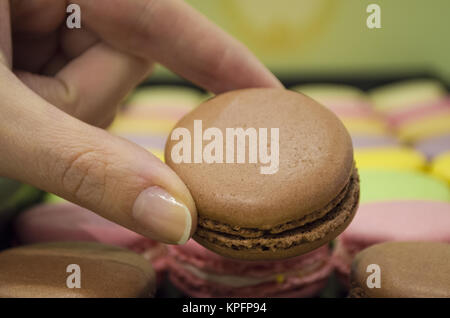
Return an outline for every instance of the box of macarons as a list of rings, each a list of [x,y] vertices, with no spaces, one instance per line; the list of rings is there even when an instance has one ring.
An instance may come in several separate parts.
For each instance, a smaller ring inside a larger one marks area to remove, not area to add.
[[[450,43],[448,39],[450,2],[445,0],[426,1],[242,0],[81,0],[73,1],[0,1],[0,298],[144,298],[152,304],[164,303],[168,313],[252,313],[277,312],[275,302],[284,299],[298,305],[303,297],[317,304],[329,297],[354,304],[361,298],[450,298]],[[170,309],[166,299],[174,301]]]

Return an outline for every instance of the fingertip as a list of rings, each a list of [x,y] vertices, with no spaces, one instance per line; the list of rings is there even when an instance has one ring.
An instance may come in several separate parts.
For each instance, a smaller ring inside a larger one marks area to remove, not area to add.
[[[158,186],[151,186],[140,193],[137,198],[133,206],[132,215],[136,221],[146,232],[145,234],[151,238],[170,244],[184,244],[192,236],[195,225],[193,221],[192,213],[184,203],[177,199],[166,190]]]

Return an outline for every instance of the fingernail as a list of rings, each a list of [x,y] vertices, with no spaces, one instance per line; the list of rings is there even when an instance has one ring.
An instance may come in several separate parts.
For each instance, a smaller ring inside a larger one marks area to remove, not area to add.
[[[187,207],[182,203],[177,200],[165,190],[157,186],[152,186],[141,192],[135,201],[132,212],[134,219],[142,226],[146,229],[151,237],[169,244],[185,244],[189,238],[192,224],[192,217]]]

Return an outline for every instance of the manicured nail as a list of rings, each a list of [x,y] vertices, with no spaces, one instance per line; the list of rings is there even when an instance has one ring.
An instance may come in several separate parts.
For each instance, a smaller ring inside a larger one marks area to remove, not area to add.
[[[170,244],[184,244],[189,239],[192,222],[191,214],[186,206],[177,200],[165,190],[157,186],[153,186],[141,192],[135,201],[132,212],[134,219],[148,231],[149,236],[157,240]]]

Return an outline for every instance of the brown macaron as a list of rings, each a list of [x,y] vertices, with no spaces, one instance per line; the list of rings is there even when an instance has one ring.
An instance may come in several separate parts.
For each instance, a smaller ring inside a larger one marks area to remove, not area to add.
[[[450,298],[450,244],[433,242],[389,242],[372,246],[358,253],[353,261],[351,273],[351,288],[349,297],[354,298],[435,298]],[[375,264],[379,268],[374,268]]]
[[[179,121],[167,141],[165,152],[166,162],[185,182],[195,201],[198,213],[198,225],[194,239],[207,248],[224,256],[249,260],[267,260],[287,258],[304,254],[332,240],[346,228],[354,216],[359,200],[359,180],[354,164],[351,138],[340,120],[322,105],[299,93],[282,89],[256,88],[233,91],[219,95],[203,103]],[[249,134],[243,140],[226,134],[238,128]],[[190,133],[190,154],[181,146]],[[245,155],[245,161],[237,164],[240,148]],[[203,134],[203,140],[195,144],[200,139],[199,120]],[[211,151],[213,142],[220,146]],[[251,162],[250,152],[254,154]],[[203,149],[203,156],[198,152]]]
[[[125,297],[129,298],[140,297],[153,297],[156,284],[155,275],[150,263],[140,255],[124,249],[103,244],[87,242],[59,242],[28,245],[10,249],[0,252],[0,298],[70,298]]]

